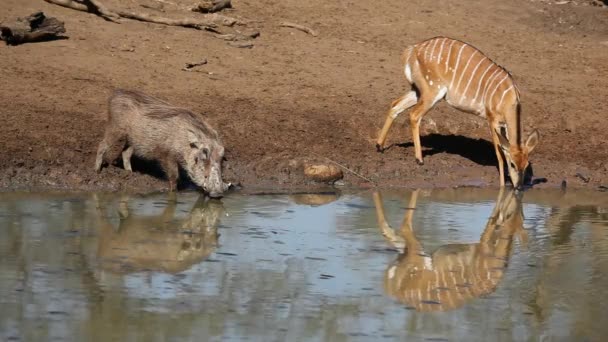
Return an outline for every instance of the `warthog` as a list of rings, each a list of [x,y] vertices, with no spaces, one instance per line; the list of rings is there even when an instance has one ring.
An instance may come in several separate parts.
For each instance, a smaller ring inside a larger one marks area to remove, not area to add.
[[[212,197],[219,197],[230,185],[222,182],[222,163],[224,155],[224,148],[217,132],[203,120],[201,116],[183,108],[176,107],[164,101],[139,92],[117,89],[109,99],[108,121],[104,137],[99,146],[95,163],[95,170],[99,172],[109,149],[120,144],[122,148],[122,157],[124,168],[132,172],[130,159],[133,154],[147,160],[157,160],[168,178],[171,191],[175,190],[179,174],[179,165],[183,168],[194,183],[199,186]],[[109,163],[119,156],[115,155],[106,159]]]

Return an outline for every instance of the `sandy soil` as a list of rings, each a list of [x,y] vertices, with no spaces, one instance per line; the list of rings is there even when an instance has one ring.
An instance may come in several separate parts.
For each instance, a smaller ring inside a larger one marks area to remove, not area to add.
[[[535,176],[549,179],[543,186],[557,186],[565,179],[570,186],[593,187],[608,183],[608,100],[608,7],[590,5],[595,1],[570,2],[517,0],[509,1],[359,1],[233,0],[234,9],[223,14],[248,20],[247,26],[219,27],[224,33],[255,29],[261,32],[251,49],[233,47],[209,32],[126,20],[116,25],[97,16],[52,5],[40,0],[3,0],[0,5],[0,20],[7,20],[40,10],[65,22],[69,39],[15,46],[0,46],[1,79],[0,89],[0,188],[132,189],[148,191],[166,189],[167,182],[148,174],[148,164],[135,164],[136,173],[130,174],[118,166],[106,168],[98,175],[93,170],[95,152],[104,130],[106,99],[115,86],[140,90],[202,113],[222,135],[228,151],[224,178],[241,183],[246,187],[279,188],[310,186],[293,160],[335,161],[383,186],[417,186],[498,185],[498,173],[486,121],[440,104],[426,116],[423,125],[425,166],[415,164],[409,128],[403,117],[390,133],[388,144],[396,144],[383,154],[375,152],[374,143],[390,103],[409,88],[400,70],[399,57],[404,47],[430,37],[444,35],[470,42],[512,72],[522,92],[523,126],[526,133],[535,127],[541,131],[541,143],[532,158]],[[162,0],[105,0],[108,7],[121,7],[171,17],[198,16]],[[317,29],[318,37],[278,25],[285,20]],[[209,63],[190,72],[181,71],[184,64],[206,58]],[[366,186],[366,181],[346,171],[344,184]],[[575,176],[578,172],[591,179],[587,184]],[[172,4],[191,5],[192,1],[172,0]]]

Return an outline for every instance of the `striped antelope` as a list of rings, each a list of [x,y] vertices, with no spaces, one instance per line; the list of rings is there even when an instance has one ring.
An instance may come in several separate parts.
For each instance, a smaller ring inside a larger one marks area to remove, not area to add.
[[[384,284],[386,293],[419,311],[445,311],[454,309],[462,306],[472,299],[494,292],[502,278],[511,253],[513,237],[517,232],[524,242],[528,239],[523,228],[523,216],[520,198],[512,191],[506,192],[500,189],[497,202],[478,243],[443,245],[431,254],[426,254],[422,245],[415,236],[412,226],[413,210],[416,206],[418,191],[413,192],[399,232],[394,231],[386,222],[382,199],[380,193],[373,193],[379,227],[384,237],[394,246],[404,251],[385,271]]]
[[[488,119],[498,162],[501,186],[505,185],[503,160],[500,151],[502,150],[508,165],[509,174],[514,187],[519,189],[523,184],[525,171],[528,165],[528,157],[539,141],[539,133],[535,129],[522,145],[519,92],[509,72],[491,60],[481,52],[469,44],[454,39],[443,37],[435,37],[406,48],[402,56],[405,76],[414,89],[393,102],[376,145],[378,151],[383,151],[388,132],[395,118],[404,111],[411,107],[410,122],[415,150],[415,158],[419,164],[423,164],[423,160],[419,132],[420,120],[439,101],[445,98],[450,105],[465,112],[472,113]]]

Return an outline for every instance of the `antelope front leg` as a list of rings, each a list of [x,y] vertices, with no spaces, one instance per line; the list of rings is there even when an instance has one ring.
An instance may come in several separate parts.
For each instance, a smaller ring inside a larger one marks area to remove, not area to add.
[[[396,248],[404,248],[405,246],[404,240],[399,236],[398,236],[392,228],[386,221],[384,210],[383,201],[380,192],[376,191],[373,194],[373,198],[376,211],[378,226],[381,231],[382,235]]]
[[[386,139],[391,126],[394,120],[404,111],[416,104],[417,100],[418,100],[415,91],[411,91],[406,94],[392,103],[389,111],[387,115],[387,118],[380,134],[377,140],[376,148],[378,152],[383,152]]]
[[[505,187],[504,167],[503,163],[502,154],[500,150],[500,144],[499,139],[495,130],[491,128],[493,143],[495,151],[497,158],[499,171],[500,185],[501,187]]]

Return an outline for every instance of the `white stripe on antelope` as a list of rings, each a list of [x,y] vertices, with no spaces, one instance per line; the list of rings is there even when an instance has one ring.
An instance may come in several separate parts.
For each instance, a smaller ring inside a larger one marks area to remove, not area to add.
[[[502,155],[506,160],[511,181],[516,188],[520,188],[524,181],[524,173],[528,166],[529,153],[535,148],[539,139],[539,132],[535,129],[523,143],[521,137],[520,97],[518,89],[509,73],[473,46],[458,40],[444,37],[435,37],[408,47],[401,56],[406,77],[412,86],[412,90],[393,102],[390,109],[376,146],[379,151],[383,151],[388,132],[395,118],[410,107],[410,122],[415,150],[415,156],[418,163],[423,165],[423,160],[419,132],[420,120],[436,103],[444,98],[452,107],[487,118],[489,122],[498,163],[501,187],[505,185],[504,169]]]

